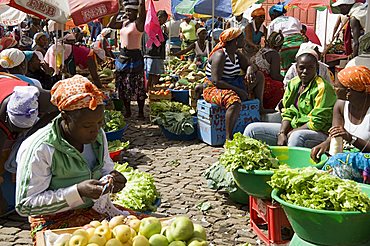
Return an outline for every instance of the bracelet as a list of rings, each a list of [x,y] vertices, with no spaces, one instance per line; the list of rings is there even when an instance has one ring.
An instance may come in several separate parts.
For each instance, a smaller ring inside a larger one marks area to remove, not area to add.
[[[350,142],[351,146],[352,145],[356,142],[358,138],[356,136],[352,136],[352,138]]]
[[[280,131],[278,134],[278,136],[282,134],[286,135],[285,134],[285,132],[284,131]]]

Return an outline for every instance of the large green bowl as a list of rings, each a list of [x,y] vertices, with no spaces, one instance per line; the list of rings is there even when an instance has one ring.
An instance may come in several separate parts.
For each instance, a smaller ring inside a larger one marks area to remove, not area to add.
[[[266,199],[272,198],[271,197],[272,188],[267,184],[274,172],[270,170],[261,170],[247,171],[242,168],[240,168],[233,171],[232,173],[235,181],[240,188],[248,194],[259,198]],[[312,166],[321,169],[328,159],[327,155],[322,155],[320,163],[315,163],[310,157],[311,149],[299,147],[274,146],[270,146],[273,155],[278,158],[281,163],[286,164],[291,168],[299,168]]]
[[[358,212],[346,212],[322,210],[307,208],[299,206],[286,202],[280,198],[280,190],[274,189],[271,195],[273,199],[281,204],[295,233],[302,239],[315,245],[332,246],[349,246],[370,245],[370,211],[366,213]],[[360,184],[361,190],[367,194],[370,198],[370,185]]]

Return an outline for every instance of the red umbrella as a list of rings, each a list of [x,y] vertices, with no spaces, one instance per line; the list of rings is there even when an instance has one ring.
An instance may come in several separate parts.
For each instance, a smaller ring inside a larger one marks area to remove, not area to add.
[[[78,25],[84,24],[107,15],[118,13],[119,7],[117,0],[61,0],[57,1],[53,0],[0,0],[0,5],[5,4],[13,7],[27,13],[32,14],[41,18],[47,18],[55,21],[61,23],[66,23],[69,17],[73,19],[75,24]]]

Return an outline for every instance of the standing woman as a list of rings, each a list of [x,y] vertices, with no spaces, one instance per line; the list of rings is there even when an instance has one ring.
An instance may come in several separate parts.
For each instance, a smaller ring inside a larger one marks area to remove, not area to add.
[[[281,60],[281,72],[284,77],[291,64],[295,62],[295,57],[299,49],[300,45],[304,42],[304,38],[301,34],[302,26],[301,22],[297,19],[293,17],[288,16],[284,16],[286,10],[283,4],[279,3],[270,8],[269,13],[271,20],[272,20],[268,27],[268,36],[273,32],[281,32],[284,36],[284,42],[280,52]]]
[[[265,25],[263,24],[265,20],[265,10],[262,6],[261,8],[256,9],[251,13],[252,21],[253,22],[248,23],[246,27],[245,28],[246,42],[247,52],[252,55],[254,55],[260,48],[261,40],[263,36],[267,37],[267,29]]]
[[[280,56],[279,51],[284,41],[284,36],[280,33],[273,32],[269,37],[266,43],[265,47],[258,51],[254,58],[254,62],[261,72],[263,72],[265,79],[263,99],[263,105],[265,109],[274,109],[282,98],[284,94],[284,86],[283,82],[284,77],[280,73]]]
[[[199,24],[198,24],[189,17],[187,18],[185,18],[183,22],[180,25],[180,38],[182,39],[182,43],[181,48],[182,50],[186,49],[191,45],[197,40],[196,32],[199,26]],[[190,58],[194,58],[194,53],[195,52],[191,51],[186,55]]]
[[[144,78],[144,59],[141,50],[141,43],[146,16],[145,4],[144,0],[139,0],[139,4],[129,2],[124,6],[127,19],[122,22],[117,22],[117,16],[118,14],[112,17],[108,26],[114,29],[120,29],[120,40],[121,38],[120,56],[116,60],[116,86],[118,89],[119,98],[124,101],[125,113],[125,117],[131,117],[131,111],[130,102],[133,97],[137,100],[139,108],[139,114],[138,118],[144,119],[144,105],[146,97]]]

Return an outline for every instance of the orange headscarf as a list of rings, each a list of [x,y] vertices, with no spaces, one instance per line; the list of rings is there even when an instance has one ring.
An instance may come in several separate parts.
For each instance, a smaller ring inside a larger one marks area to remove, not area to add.
[[[51,90],[51,103],[58,107],[59,111],[70,111],[87,108],[94,110],[98,107],[96,106],[103,104],[104,94],[93,84],[86,78],[80,75],[76,75],[71,78],[59,81],[55,84]]]
[[[338,78],[340,83],[344,86],[348,88],[350,88],[356,91],[362,92],[364,91],[368,93],[370,93],[370,69],[364,66],[355,66],[351,67],[348,67],[342,70],[338,73]]]
[[[225,47],[226,43],[227,42],[232,40],[236,38],[240,35],[242,34],[242,30],[238,28],[228,28],[221,33],[219,38],[219,42],[213,49],[209,55],[209,59],[213,54],[213,53],[222,48]]]
[[[253,11],[252,10],[251,17],[256,18],[254,17],[265,16],[265,9],[263,7],[259,7],[261,8],[258,8]]]

